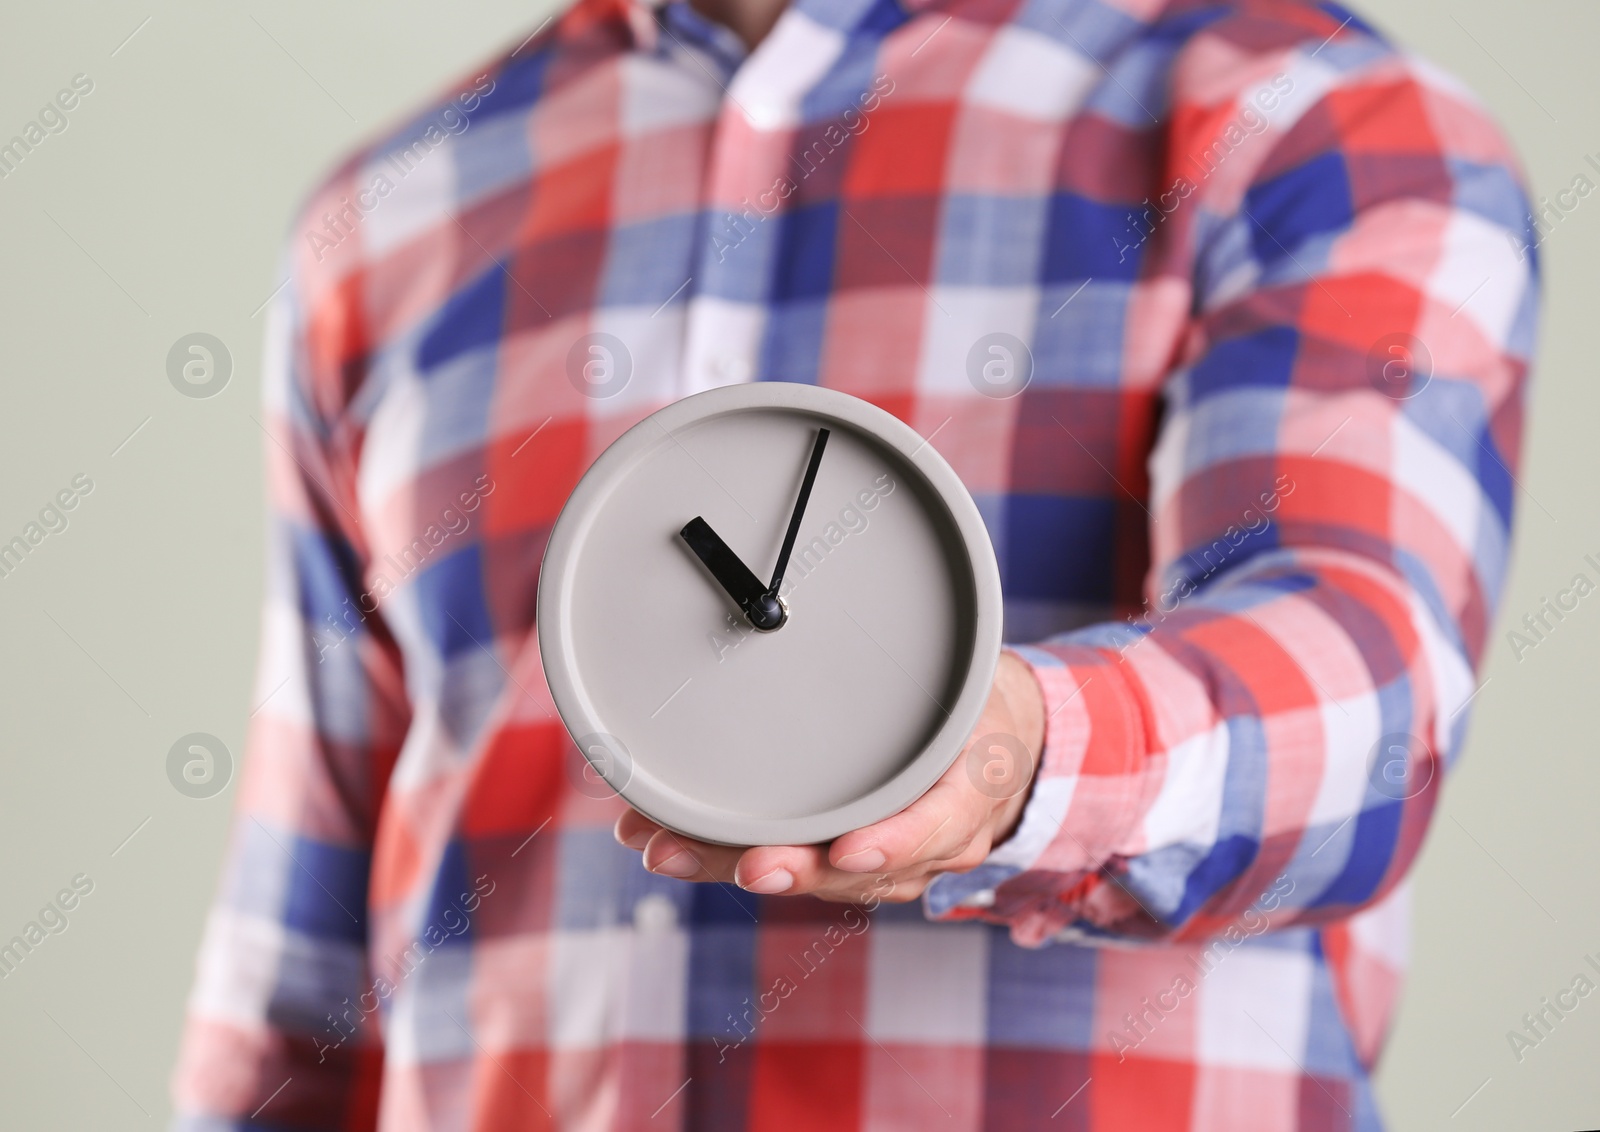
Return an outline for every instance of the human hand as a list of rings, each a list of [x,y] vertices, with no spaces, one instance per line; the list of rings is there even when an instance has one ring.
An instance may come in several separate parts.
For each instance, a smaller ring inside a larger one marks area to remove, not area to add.
[[[840,836],[829,845],[733,847],[700,842],[670,831],[630,808],[617,822],[614,832],[619,843],[644,853],[645,866],[658,874],[692,880],[730,882],[758,894],[810,895],[836,902],[859,902],[869,896],[898,903],[916,899],[940,873],[967,871],[981,864],[993,846],[1009,837],[1022,813],[1042,747],[1046,722],[1042,692],[1027,665],[1012,653],[1002,653],[990,696],[964,752],[921,798],[890,818]],[[995,737],[1017,740],[1000,745]]]

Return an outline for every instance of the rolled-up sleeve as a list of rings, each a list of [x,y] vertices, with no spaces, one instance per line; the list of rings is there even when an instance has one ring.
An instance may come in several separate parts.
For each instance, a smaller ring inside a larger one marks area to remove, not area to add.
[[[1204,939],[1268,899],[1273,929],[1342,918],[1382,898],[1410,868],[1462,739],[1478,666],[1507,563],[1526,376],[1535,324],[1536,268],[1525,193],[1501,135],[1466,94],[1435,72],[1374,43],[1366,58],[1318,59],[1311,43],[1284,62],[1294,119],[1186,199],[1193,304],[1185,342],[1165,383],[1163,420],[1149,462],[1152,561],[1142,615],[1015,647],[1040,682],[1049,719],[1043,756],[1018,830],[975,872],[939,877],[925,897],[930,917],[1004,923],[1018,942]],[[1184,113],[1179,91],[1168,142],[1168,178],[1209,145],[1227,112]]]

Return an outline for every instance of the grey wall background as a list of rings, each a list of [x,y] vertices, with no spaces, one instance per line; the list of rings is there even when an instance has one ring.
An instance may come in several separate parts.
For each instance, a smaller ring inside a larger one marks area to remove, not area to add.
[[[213,890],[232,792],[190,799],[168,782],[167,751],[181,735],[208,731],[238,756],[248,715],[270,689],[252,688],[261,547],[261,432],[255,421],[262,314],[291,207],[336,156],[539,24],[550,0],[223,5],[191,0],[66,0],[0,14],[0,141],[11,137],[80,72],[95,88],[0,186],[0,542],[17,533],[80,472],[95,486],[0,589],[0,939],[9,939],[79,873],[94,881],[67,923],[0,984],[0,1120],[13,1128],[150,1129],[167,1119],[166,1088],[202,917]],[[1584,554],[1600,555],[1600,386],[1594,376],[1600,196],[1561,219],[1544,245],[1548,300],[1521,487],[1517,556],[1468,747],[1419,863],[1414,967],[1380,1081],[1394,1129],[1568,1129],[1600,1126],[1600,996],[1588,999],[1519,1064],[1505,1035],[1600,956],[1600,744],[1600,594],[1590,596],[1538,646],[1517,657],[1505,633],[1581,571],[1600,581]],[[1397,0],[1365,13],[1478,90],[1517,141],[1538,195],[1566,189],[1600,150],[1600,86],[1593,78],[1600,9],[1588,4]],[[169,348],[192,331],[219,337],[233,358],[228,386],[204,400],[179,395],[165,374]]]

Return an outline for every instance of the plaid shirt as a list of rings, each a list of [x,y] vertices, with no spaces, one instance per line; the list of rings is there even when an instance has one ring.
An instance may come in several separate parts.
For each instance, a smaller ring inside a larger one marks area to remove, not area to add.
[[[1529,212],[1506,144],[1467,93],[1336,7],[1275,0],[797,0],[754,53],[679,3],[587,0],[334,174],[312,197],[290,247],[290,281],[270,316],[266,401],[272,537],[260,683],[221,890],[208,924],[175,1086],[179,1127],[194,1129],[1368,1129],[1380,1127],[1369,1078],[1394,1010],[1407,950],[1406,876],[1457,750],[1506,562],[1536,291]],[[1003,571],[1007,638],[1033,668],[1048,703],[1047,747],[1019,829],[976,871],[939,877],[919,904],[845,906],[655,877],[610,836],[622,804],[585,781],[547,695],[534,631],[536,581],[551,523],[590,461],[644,414],[697,390],[747,379],[818,383],[874,401],[930,438],[978,500]]]

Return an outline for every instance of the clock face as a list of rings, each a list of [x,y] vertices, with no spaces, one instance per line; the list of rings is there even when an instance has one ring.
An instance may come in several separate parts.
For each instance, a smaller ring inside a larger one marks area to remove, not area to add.
[[[589,469],[558,518],[542,565],[537,634],[556,709],[596,773],[640,812],[691,837],[729,844],[803,844],[827,840],[901,810],[934,783],[959,753],[988,696],[1001,642],[1000,586],[994,555],[978,511],[958,478],[930,444],[892,415],[846,394],[810,386],[769,382],[715,389],[667,406],[620,437]]]

